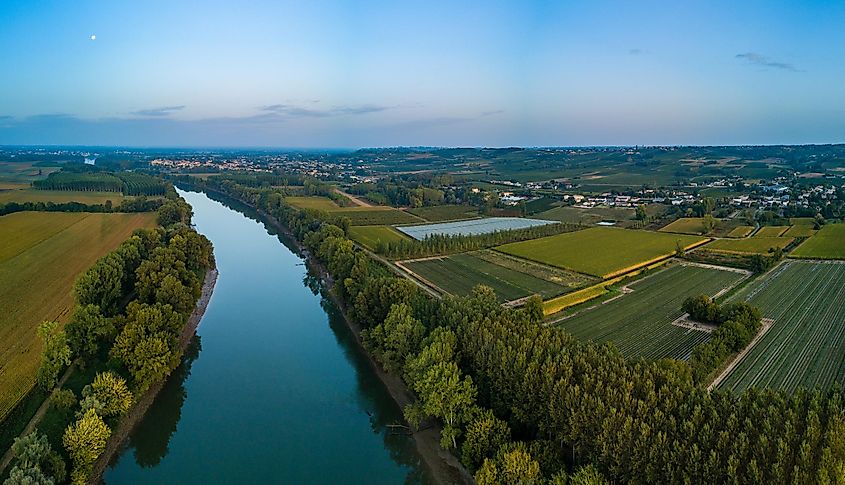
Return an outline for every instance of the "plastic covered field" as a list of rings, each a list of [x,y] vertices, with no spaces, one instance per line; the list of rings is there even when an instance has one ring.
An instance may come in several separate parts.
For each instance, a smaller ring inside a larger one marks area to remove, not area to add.
[[[511,217],[493,217],[489,218],[421,225],[398,227],[396,229],[419,241],[433,235],[472,235],[492,233],[498,231],[520,229],[558,223],[556,221]]]

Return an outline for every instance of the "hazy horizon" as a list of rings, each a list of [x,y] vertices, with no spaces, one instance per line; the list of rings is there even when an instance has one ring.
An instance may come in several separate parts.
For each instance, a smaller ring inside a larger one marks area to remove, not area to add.
[[[179,2],[31,2],[12,0],[0,4],[0,67],[7,75],[0,78],[0,145],[75,145],[232,148],[453,146],[476,147],[635,146],[693,146],[829,144],[845,143],[845,63],[845,5],[822,2],[649,2],[634,4],[606,1],[573,6],[547,2],[308,2],[253,2],[247,5],[213,1],[196,6]]]

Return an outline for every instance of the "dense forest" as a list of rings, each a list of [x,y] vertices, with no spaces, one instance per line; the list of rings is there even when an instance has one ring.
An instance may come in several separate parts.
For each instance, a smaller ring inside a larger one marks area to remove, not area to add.
[[[521,309],[503,309],[490,288],[479,287],[467,298],[432,299],[357,250],[343,228],[317,211],[302,211],[285,204],[283,191],[243,186],[230,180],[196,180],[194,185],[220,192],[249,204],[282,222],[327,268],[336,283],[333,287],[352,319],[364,328],[363,343],[386,370],[401,376],[419,399],[404,411],[409,422],[415,425],[433,421],[442,425],[441,446],[455,453],[481,484],[642,482],[647,483],[841,483],[845,474],[845,405],[841,389],[825,392],[804,389],[792,394],[776,390],[750,390],[740,394],[705,390],[705,377],[726,351],[739,345],[736,337],[759,326],[759,314],[749,307],[725,308],[722,335],[690,363],[670,359],[626,361],[613,346],[582,343],[558,329],[543,326],[541,302],[536,297]]]
[[[52,173],[45,179],[32,182],[34,188],[44,190],[119,192],[129,196],[160,196],[165,194],[167,190],[167,185],[161,178],[138,172],[108,172],[91,166],[66,164],[61,171]]]
[[[43,347],[37,381],[44,390],[51,390],[56,386],[62,372],[73,361],[78,365],[77,373],[96,371],[92,381],[84,387],[79,397],[69,389],[59,389],[53,393],[47,415],[42,421],[52,423],[44,433],[37,431],[16,440],[13,446],[15,461],[6,484],[36,483],[41,484],[63,483],[84,484],[91,480],[92,466],[105,449],[113,429],[124,415],[151,386],[163,380],[177,367],[183,355],[180,340],[184,327],[199,298],[206,271],[214,265],[211,243],[190,227],[192,209],[171,190],[171,195],[158,209],[159,228],[137,231],[117,248],[100,259],[77,279],[73,289],[76,305],[70,320],[62,330],[56,322],[44,322],[39,329]],[[71,464],[70,471],[66,469],[66,461]]]

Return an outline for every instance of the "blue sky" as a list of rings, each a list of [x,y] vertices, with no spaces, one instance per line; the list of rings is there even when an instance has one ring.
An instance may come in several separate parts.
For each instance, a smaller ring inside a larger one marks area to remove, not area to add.
[[[665,144],[757,144],[845,142],[845,2],[708,1],[660,2],[484,1],[359,2],[73,1],[4,0],[0,5],[0,144],[80,144],[154,146],[229,146],[340,147],[415,145],[495,146]]]

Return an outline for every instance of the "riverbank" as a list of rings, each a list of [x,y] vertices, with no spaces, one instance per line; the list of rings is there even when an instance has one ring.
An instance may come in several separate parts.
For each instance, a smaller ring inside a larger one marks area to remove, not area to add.
[[[305,261],[307,268],[324,282],[325,293],[336,305],[349,329],[355,337],[355,343],[366,357],[373,371],[385,387],[394,402],[400,407],[414,402],[416,398],[399,376],[386,373],[363,347],[360,337],[361,328],[348,318],[345,306],[333,290],[334,282],[323,264],[318,260],[296,239],[291,231],[276,218],[244,201],[221,192],[209,189],[203,190],[235,201],[255,211],[265,223],[271,226],[279,232]],[[434,481],[441,484],[465,484],[474,483],[473,479],[455,456],[441,448],[439,444],[440,434],[440,427],[430,427],[409,434],[414,438],[414,444],[426,470]]]
[[[101,482],[105,469],[117,454],[125,445],[130,434],[142,419],[167,381],[164,379],[154,384],[135,402],[130,410],[125,414],[112,432],[104,451],[93,465],[93,470],[88,483],[93,485]],[[218,272],[216,268],[211,268],[206,273],[202,288],[201,295],[194,310],[189,317],[183,329],[179,339],[180,347],[184,353],[194,336],[209,303],[218,277]]]

